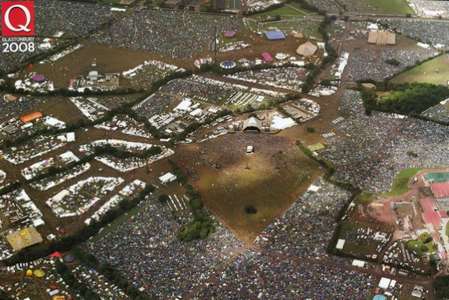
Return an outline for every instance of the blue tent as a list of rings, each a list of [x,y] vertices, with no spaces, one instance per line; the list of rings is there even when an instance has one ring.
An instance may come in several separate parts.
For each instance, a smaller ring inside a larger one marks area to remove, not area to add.
[[[286,37],[284,33],[282,31],[278,30],[274,30],[270,31],[266,31],[265,34],[266,38],[269,40],[284,40]]]

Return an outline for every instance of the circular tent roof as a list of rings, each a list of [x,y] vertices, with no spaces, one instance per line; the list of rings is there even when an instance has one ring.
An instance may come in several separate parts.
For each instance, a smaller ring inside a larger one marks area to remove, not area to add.
[[[35,82],[44,82],[46,79],[44,75],[40,74],[37,74],[33,75],[31,79]]]
[[[235,62],[230,60],[225,60],[227,61],[224,61],[220,63],[220,67],[224,69],[232,69],[236,67],[236,63]]]
[[[40,278],[44,277],[45,276],[45,272],[41,269],[35,269],[33,273],[35,277]]]
[[[307,41],[307,42],[299,46],[296,51],[298,55],[304,56],[305,57],[309,57],[313,55],[317,52],[318,48],[318,47],[309,41]]]

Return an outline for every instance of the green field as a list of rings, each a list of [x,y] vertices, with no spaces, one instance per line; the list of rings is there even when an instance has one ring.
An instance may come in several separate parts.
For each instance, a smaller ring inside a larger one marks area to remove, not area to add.
[[[277,8],[276,8],[263,12],[253,15],[253,17],[261,17],[274,16],[287,17],[292,16],[296,17],[299,16],[303,16],[311,14],[312,13],[306,10],[305,10],[295,3],[289,3]]]
[[[412,177],[416,175],[418,172],[422,170],[423,169],[417,168],[408,168],[410,169],[405,169],[399,172],[394,179],[391,191],[386,194],[389,196],[397,196],[402,194],[408,191],[408,183]]]
[[[444,54],[421,64],[405,72],[398,75],[391,80],[392,83],[409,83],[414,82],[429,83],[443,85],[447,86],[449,79],[449,54]]]
[[[406,0],[366,0],[368,5],[375,8],[376,12],[390,14],[413,14],[413,10],[409,7]]]

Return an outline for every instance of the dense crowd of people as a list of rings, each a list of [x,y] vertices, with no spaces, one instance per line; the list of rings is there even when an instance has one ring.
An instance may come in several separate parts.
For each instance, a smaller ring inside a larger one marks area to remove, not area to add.
[[[269,226],[259,237],[256,243],[256,247],[259,251],[249,251],[241,255],[223,273],[218,275],[218,281],[201,291],[200,298],[219,299],[233,299],[238,294],[239,298],[252,299],[328,299],[367,298],[374,283],[374,279],[368,275],[351,271],[346,260],[326,255],[326,249],[332,237],[335,227],[338,213],[349,200],[350,194],[330,183],[321,179],[312,184],[320,190],[313,192],[309,191],[296,201],[284,216]]]
[[[410,48],[384,47],[380,48],[376,47],[357,48],[353,50],[350,56],[347,71],[348,76],[352,81],[371,80],[382,81],[398,73],[407,68],[436,55],[439,53],[434,49],[427,49],[416,46]],[[391,63],[392,60],[396,63]]]
[[[337,171],[335,175],[338,179],[350,182],[361,188],[376,192],[383,192],[389,190],[396,174],[403,169],[414,167],[439,167],[447,165],[449,157],[447,153],[447,140],[449,136],[449,129],[445,126],[439,125],[434,123],[398,115],[375,112],[370,116],[366,115],[359,93],[354,91],[346,91],[342,97],[341,112],[346,119],[335,126],[343,136],[330,141],[329,147],[322,153],[323,157],[331,161],[336,167]]]
[[[138,212],[126,222],[87,244],[87,248],[100,259],[111,263],[125,274],[132,283],[158,296],[169,297],[195,297],[213,299],[234,299],[235,297],[267,299],[289,299],[297,297],[315,299],[344,299],[351,295],[356,296],[369,295],[374,279],[368,275],[352,271],[347,261],[326,254],[326,249],[332,237],[336,224],[338,213],[349,200],[350,193],[321,179],[314,183],[318,190],[308,192],[295,202],[285,215],[268,227],[257,239],[254,250],[242,250],[241,245],[225,228],[221,227],[207,240],[193,242],[186,244],[177,240],[176,234],[181,223],[172,218],[167,218],[168,210],[156,202],[147,202],[142,204]]]
[[[391,18],[387,19],[378,19],[383,24],[388,25],[388,27],[395,30],[400,33],[420,41],[434,45],[440,44],[445,46],[445,47],[449,46],[449,40],[447,28],[448,28],[448,24],[447,20],[427,19],[408,19]]]
[[[178,58],[190,58],[196,53],[206,50],[210,50],[215,36],[225,31],[234,30],[239,30],[242,24],[241,18],[230,16],[211,15],[188,12],[174,11],[142,10],[136,12],[130,16],[122,19],[116,22],[105,31],[91,37],[93,41],[120,47],[145,50],[165,55],[169,57]]]
[[[110,9],[110,6],[86,2],[70,1],[46,0],[35,0],[36,22],[36,35],[43,37],[51,37],[60,32],[64,32],[64,37],[81,37],[86,35],[98,28],[112,18],[112,13]]]
[[[234,249],[238,249],[241,245],[230,232],[221,227],[208,239],[186,243],[180,241],[177,237],[181,224],[187,220],[184,216],[179,219],[172,217],[168,207],[159,203],[158,200],[152,199],[139,205],[139,209],[137,213],[131,216],[123,223],[87,244],[87,248],[99,259],[112,265],[123,272],[129,281],[138,287],[144,287],[147,292],[162,298],[172,298],[181,297],[190,291],[197,289],[206,279],[210,277],[219,265],[230,259]]]

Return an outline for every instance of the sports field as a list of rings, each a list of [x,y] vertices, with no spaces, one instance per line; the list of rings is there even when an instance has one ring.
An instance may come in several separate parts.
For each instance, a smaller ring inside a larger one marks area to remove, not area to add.
[[[398,75],[391,80],[392,83],[408,83],[412,82],[429,83],[443,85],[447,85],[449,80],[449,54],[444,54],[421,64],[405,72]]]

